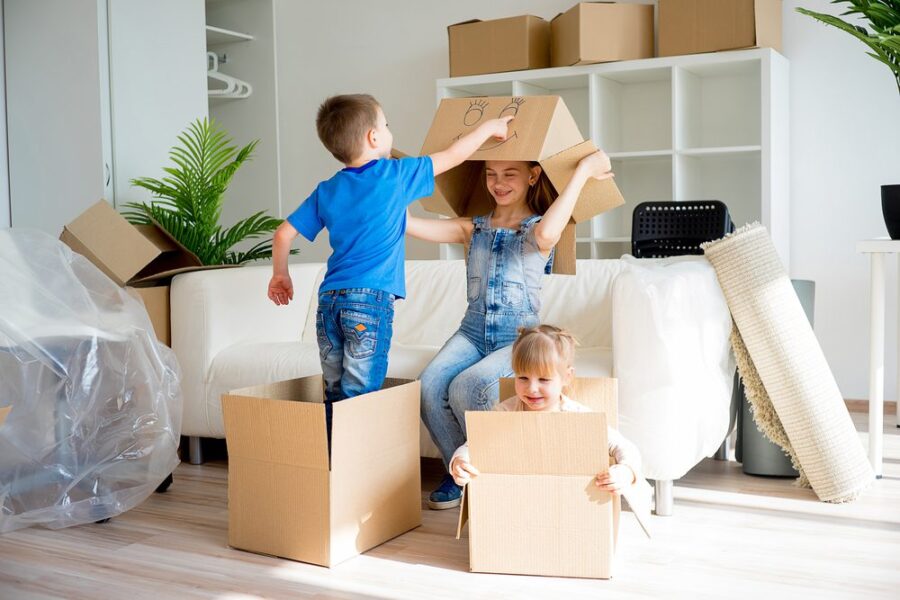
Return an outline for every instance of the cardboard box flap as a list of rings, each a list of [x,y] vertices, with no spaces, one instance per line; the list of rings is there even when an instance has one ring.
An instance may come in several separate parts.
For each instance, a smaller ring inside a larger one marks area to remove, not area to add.
[[[609,464],[606,415],[602,413],[542,413],[526,412],[466,411],[466,421],[471,461],[483,474],[500,474],[523,475],[537,474],[558,475],[594,475],[607,469]]]
[[[464,486],[462,492],[459,517],[458,518],[458,522],[456,538],[458,541],[461,537],[461,534],[464,527],[468,521],[468,486]]]
[[[607,416],[607,423],[609,427],[618,428],[617,394],[618,382],[617,378],[595,377],[576,377],[573,383],[565,393],[572,399],[588,407],[597,412],[604,412]],[[515,396],[514,378],[500,378],[499,383],[499,398],[506,399]]]
[[[413,396],[420,397],[419,382],[389,378],[385,380],[380,390],[333,404],[332,439],[332,464],[349,468],[360,462],[360,457],[394,454],[399,449],[413,444],[418,452],[419,411],[407,409],[410,395],[392,388],[415,386],[416,390]],[[372,427],[372,424],[381,421],[392,423],[391,427]],[[391,433],[399,430],[409,432],[406,436],[399,438]]]
[[[623,205],[625,201],[614,179],[599,180],[591,178],[583,188],[572,214],[572,220],[579,223],[601,213]],[[547,158],[541,161],[541,165],[554,187],[557,191],[565,188],[574,174],[576,166],[581,159],[597,150],[596,146],[590,141],[585,141]]]
[[[515,117],[509,124],[507,140],[501,141],[490,139],[471,156],[470,160],[496,160],[539,161],[544,152],[550,154],[579,143],[583,140],[572,116],[559,96],[529,96],[525,97],[497,97],[451,98],[442,100],[438,108],[420,153],[426,155],[444,150],[461,137],[469,133],[484,120],[510,115]],[[547,139],[552,127],[553,131],[549,145]]]
[[[66,225],[60,238],[75,251],[84,256],[120,285],[124,285],[142,269],[160,255],[162,251],[152,240],[148,239],[132,226],[105,200],[100,200],[70,223]]]
[[[222,404],[228,452],[231,457],[246,458],[271,463],[323,470],[329,469],[325,423],[325,408],[323,403],[306,401],[311,398],[322,398],[322,376],[313,376],[236,390],[223,396]]]

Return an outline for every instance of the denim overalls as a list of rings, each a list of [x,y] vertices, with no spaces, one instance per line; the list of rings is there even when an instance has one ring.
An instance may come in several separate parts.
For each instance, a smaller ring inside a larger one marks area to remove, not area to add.
[[[457,447],[465,442],[465,410],[490,410],[498,400],[499,378],[511,376],[511,345],[516,338],[520,327],[531,327],[539,324],[541,277],[552,269],[553,254],[549,259],[541,254],[534,237],[533,227],[542,218],[537,214],[523,220],[518,230],[491,228],[491,214],[473,218],[474,228],[468,251],[467,272],[468,306],[460,327],[422,373],[422,417],[447,466]]]

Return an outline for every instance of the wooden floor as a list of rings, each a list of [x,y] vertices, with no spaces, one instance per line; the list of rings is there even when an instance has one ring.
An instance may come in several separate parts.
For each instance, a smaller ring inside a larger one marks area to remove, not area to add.
[[[623,512],[616,577],[609,581],[473,574],[467,571],[467,540],[454,540],[456,511],[424,511],[424,526],[331,569],[238,551],[227,547],[226,464],[180,465],[169,493],[154,495],[141,506],[108,522],[56,531],[34,528],[0,536],[0,599],[64,598],[68,599],[207,598],[238,600],[257,598],[552,598],[556,599],[660,597],[671,598],[900,598],[900,434],[893,417],[886,417],[885,476],[853,504],[831,505],[817,502],[811,492],[795,488],[790,481],[744,476],[737,464],[706,460],[676,484],[675,516],[651,518],[655,539],[644,539],[631,515]],[[429,460],[424,471],[425,488],[430,489],[439,475]],[[865,415],[853,414],[863,431]]]

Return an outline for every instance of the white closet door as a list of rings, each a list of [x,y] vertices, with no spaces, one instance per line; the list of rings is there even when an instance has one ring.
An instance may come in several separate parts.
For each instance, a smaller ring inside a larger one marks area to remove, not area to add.
[[[8,162],[7,147],[7,133],[6,122],[7,118],[5,92],[5,66],[3,20],[3,13],[0,9],[0,228],[10,227],[10,208]],[[2,0],[0,0],[0,6],[2,6]]]
[[[12,226],[37,228],[58,236],[62,226],[103,196],[101,93],[99,55],[98,0],[4,0],[4,22],[7,114],[11,216]]]
[[[177,135],[194,120],[208,116],[205,53],[205,10],[203,0],[156,0],[152,2],[135,2],[131,0],[108,0],[110,75],[115,200],[117,207],[128,201],[150,201],[149,193],[130,184],[132,177],[162,177],[162,167],[169,165],[168,151],[177,141]]]

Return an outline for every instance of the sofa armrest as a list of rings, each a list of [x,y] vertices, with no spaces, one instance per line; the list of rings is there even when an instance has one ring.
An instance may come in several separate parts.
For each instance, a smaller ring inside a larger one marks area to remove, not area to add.
[[[324,269],[324,263],[298,263],[289,265],[294,287],[294,299],[288,306],[276,306],[267,298],[267,287],[272,271],[268,265],[190,272],[177,275],[171,284],[171,333],[172,345],[183,372],[184,414],[183,435],[206,435],[208,426],[204,410],[208,370],[219,351],[237,344],[259,342],[281,342],[301,339],[310,308],[315,303],[315,292]]]

